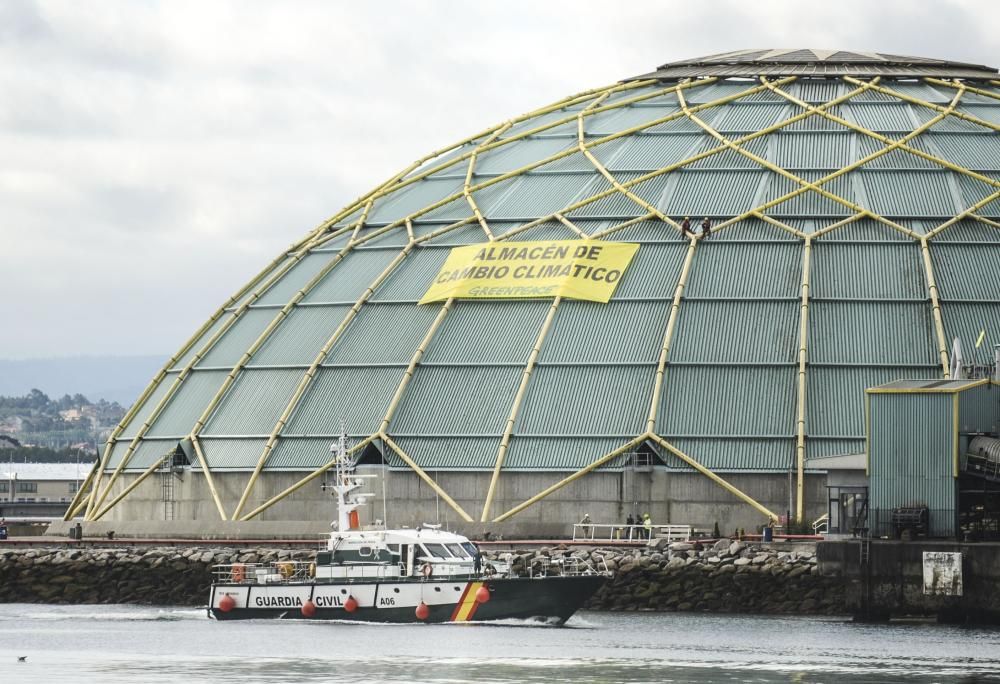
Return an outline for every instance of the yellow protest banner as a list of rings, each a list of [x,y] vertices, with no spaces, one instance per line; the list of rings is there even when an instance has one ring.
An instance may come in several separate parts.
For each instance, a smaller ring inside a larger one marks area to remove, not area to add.
[[[452,249],[434,281],[421,300],[421,304],[454,298],[518,298],[561,297],[608,303],[639,245],[632,243],[605,242],[594,240],[558,240],[546,241],[482,243]]]

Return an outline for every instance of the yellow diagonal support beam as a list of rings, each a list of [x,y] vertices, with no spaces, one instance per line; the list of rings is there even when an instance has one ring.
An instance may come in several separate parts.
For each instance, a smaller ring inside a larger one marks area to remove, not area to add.
[[[812,240],[807,236],[803,246],[799,337],[798,368],[796,460],[797,479],[796,484],[796,521],[802,524],[804,512],[804,479],[806,404],[807,379],[808,319],[810,296],[810,285]]]
[[[943,377],[950,378],[950,364],[947,343],[945,335],[937,286],[935,280],[927,237],[920,242],[926,280],[931,304],[937,342],[939,358],[942,367]]]
[[[473,522],[473,518],[456,502],[450,496],[446,491],[442,488],[398,445],[387,435],[383,433],[379,435],[382,440],[387,445],[429,486],[454,510],[460,515],[465,522]]]

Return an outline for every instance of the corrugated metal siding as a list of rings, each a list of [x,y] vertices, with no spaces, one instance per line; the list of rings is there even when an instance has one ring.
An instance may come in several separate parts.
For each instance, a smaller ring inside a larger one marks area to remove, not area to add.
[[[700,134],[688,134],[661,136],[635,136],[627,138],[612,158],[605,162],[603,158],[601,160],[610,171],[653,171],[682,161],[692,156],[696,147],[702,143],[704,136]],[[595,151],[600,149],[608,146],[599,146]]]
[[[196,364],[195,368],[216,367],[232,367],[259,337],[263,330],[268,326],[278,313],[276,309],[249,309],[242,314],[218,340],[207,354]]]
[[[854,133],[840,131],[793,133],[780,132],[766,137],[769,149],[765,158],[784,169],[839,169],[855,161],[855,154],[853,150]]]
[[[575,362],[583,363],[628,362],[655,363],[658,357],[669,311],[669,304],[657,302],[633,302],[613,301],[608,304],[567,300],[561,303],[540,354],[539,361],[564,363]]]
[[[811,114],[805,118],[787,126],[782,130],[795,132],[800,131],[812,131],[829,130],[842,131],[846,128],[841,124],[826,118],[819,114]],[[842,105],[838,105],[828,108],[824,111],[835,117],[845,118],[845,112]],[[796,115],[803,112],[795,111],[791,115]]]
[[[936,241],[929,246],[936,280],[942,300],[965,299],[995,301],[1000,300],[1000,292],[997,287],[1000,282],[1000,251],[995,243],[969,244],[943,244]],[[1000,231],[993,229],[999,236]]]
[[[717,472],[736,471],[787,471],[794,461],[795,455],[795,443],[793,439],[715,438],[670,437],[665,438],[677,448],[703,466]],[[662,458],[670,470],[693,472],[692,468],[666,450],[661,449]]]
[[[811,259],[811,295],[816,298],[909,299],[926,302],[928,295],[919,245],[912,241],[901,243],[840,243],[819,239],[813,247]]]
[[[333,252],[311,253],[305,256],[286,274],[257,300],[254,304],[267,305],[279,304],[283,305],[289,301],[297,291],[303,288],[321,269],[337,256]]]
[[[996,433],[1000,427],[1000,394],[995,387],[989,384],[965,390],[959,393],[959,430],[964,433]]]
[[[677,243],[643,244],[635,254],[620,283],[614,294],[613,299],[618,300],[633,298],[649,298],[672,299],[688,245],[678,242]]]
[[[149,417],[178,377],[179,373],[167,373],[137,412],[135,416],[122,431],[119,438],[130,440],[136,436],[139,430]]]
[[[680,232],[672,226],[658,219],[639,222],[609,234],[603,239],[618,242],[638,242],[646,244],[658,242],[670,242],[679,243],[682,239]],[[602,230],[613,225],[621,225],[621,221],[609,221],[603,226],[595,230]],[[582,225],[581,229],[586,230]]]
[[[320,369],[285,429],[284,433],[299,435],[335,435],[339,433],[342,420],[348,435],[369,435],[377,431],[390,401],[403,377],[403,369],[396,367],[340,367]]]
[[[936,346],[933,341],[933,327],[930,305],[922,303],[890,302],[847,302],[823,301],[810,304],[809,325],[809,360],[818,363],[875,364],[880,365],[915,364],[934,366],[937,362]]]
[[[791,367],[756,367],[676,366],[670,365],[666,374],[663,400],[658,413],[657,430],[660,434],[679,436],[701,435],[710,436],[735,435],[755,435],[759,436],[792,435],[794,428],[797,368]]]
[[[483,242],[487,237],[478,222],[474,222],[452,229],[428,241],[428,243],[436,247],[454,247]],[[419,236],[428,234],[445,227],[439,224],[419,226],[414,224],[415,235]]]
[[[737,135],[760,130],[771,126],[791,116],[791,107],[784,101],[772,103],[761,102],[747,103],[738,103],[727,106],[725,115],[718,118],[713,127],[725,135]]]
[[[864,454],[866,449],[866,443],[864,439],[821,439],[809,438],[806,444],[806,458],[819,458],[835,456],[858,454]],[[815,464],[812,468],[823,469],[823,464]]]
[[[416,247],[372,294],[370,301],[398,300],[417,302],[424,294],[433,282],[449,253],[449,249],[436,247]]]
[[[417,306],[410,304],[379,304],[369,303],[362,307],[356,317],[351,322],[324,361],[324,365],[355,364],[396,364],[404,366],[408,364],[439,311],[438,305]]]
[[[957,504],[957,481],[953,477],[953,443],[955,427],[953,423],[952,394],[874,394],[869,396],[871,407],[871,426],[869,464],[870,485],[869,500],[871,509],[879,509],[885,517],[893,508],[923,504],[932,510],[930,522],[932,534],[946,536],[954,533],[953,520],[940,511],[954,511]]]
[[[974,104],[964,103],[958,107],[958,111],[971,115],[983,120],[996,124],[1000,124],[1000,104],[995,99],[989,104]]]
[[[883,172],[869,171],[860,173],[860,178],[864,186],[870,208],[877,213],[889,216],[931,216],[950,217],[957,213],[956,199],[948,182],[947,172],[923,172],[907,171]]]
[[[254,468],[263,452],[265,440],[261,439],[231,439],[205,438],[199,440],[206,460],[212,470],[250,470]],[[261,491],[260,485],[267,481],[262,480],[255,491],[259,495]]]
[[[667,195],[658,207],[662,212],[676,216],[690,215],[697,216],[734,216],[753,208],[754,200],[766,172],[760,171],[718,172],[714,171],[682,171],[673,172],[680,175],[675,191]]]
[[[576,141],[564,138],[541,137],[543,138],[528,138],[490,150],[477,156],[477,160],[474,170],[475,174],[499,174],[518,169],[529,164],[551,156],[570,147],[576,147]],[[463,174],[468,165],[463,164]]]
[[[327,275],[323,279],[316,287],[312,289],[302,301],[306,303],[323,302],[354,303],[385,269],[398,253],[392,249],[356,249],[349,253],[345,259]]]
[[[802,246],[795,242],[778,242],[751,244],[712,242],[701,242],[696,250],[685,297],[765,298],[780,297],[797,297],[800,291]]]
[[[790,92],[807,103],[823,103],[837,98],[849,92],[849,87],[847,83],[841,81],[822,79],[823,80],[801,79],[785,87]]]
[[[576,219],[582,217],[615,217],[621,219],[633,218],[649,212],[623,193],[616,191],[611,195],[574,210],[567,216],[571,219]],[[635,194],[649,203],[655,205],[661,195],[663,186],[667,181],[667,177],[661,176],[629,189]],[[630,172],[619,172],[614,176],[618,182],[624,184],[638,178],[641,174]],[[586,195],[593,195],[611,184],[606,185],[586,193]]]
[[[863,169],[935,169],[942,168],[939,164],[907,151],[898,148],[881,155],[863,165]],[[878,140],[862,135],[858,135],[859,159],[884,149],[888,146]],[[936,150],[931,149],[926,138],[914,138],[906,143],[908,147],[920,151],[933,155],[937,154]]]
[[[557,125],[544,131],[544,135],[552,135],[562,132],[576,132],[576,124],[574,118],[578,111],[565,108],[561,108],[517,123],[503,133],[500,137],[501,139],[510,138],[525,132],[536,129],[541,126],[565,119],[570,118],[569,122]]]
[[[937,377],[941,375],[941,367],[872,367],[856,366],[837,367],[810,365],[806,373],[806,394],[807,402],[806,429],[809,436],[830,436],[864,438],[865,431],[864,416],[864,398],[866,389],[897,380]]]
[[[690,169],[747,169],[758,170],[762,167],[758,162],[732,149],[726,149],[693,163],[686,167]],[[760,157],[767,157],[768,141],[764,138],[756,138],[741,145],[741,149]],[[719,147],[720,143],[716,139],[702,136],[701,142],[692,154],[700,154]]]
[[[619,435],[629,438],[641,433],[647,417],[655,372],[655,363],[647,366],[590,367],[545,366],[539,365],[533,373],[516,427],[516,435],[562,434],[567,435]]]
[[[275,416],[279,416],[286,406],[294,390],[305,375],[303,370],[287,370],[269,369],[265,370],[244,370],[237,378],[203,429],[203,434],[224,436],[235,435],[268,435],[274,427],[276,421]]]
[[[516,233],[516,241],[566,240],[574,240],[581,239],[577,233],[558,221],[550,221]],[[520,227],[524,223],[506,222],[491,222],[490,227],[496,237],[500,237]],[[584,226],[578,226],[582,230],[586,232]]]
[[[931,248],[932,257],[936,246],[943,243],[968,241],[973,242],[991,243],[994,248],[1000,240],[1000,231],[997,227],[973,220],[963,220],[946,228],[934,238]]]
[[[886,242],[910,242],[911,239],[899,231],[873,219],[860,219],[840,227],[822,236],[816,244],[840,241],[861,241],[869,243]],[[823,226],[817,226],[818,230]]]
[[[860,103],[855,100],[846,105],[848,114],[847,118],[868,129],[877,132],[909,132],[916,128],[916,124],[910,113],[911,108],[909,104],[897,102],[885,103]]]
[[[270,335],[261,348],[253,357],[247,366],[295,364],[311,364],[330,337],[346,316],[351,307],[345,305],[338,306],[319,306],[295,307],[276,330]]]
[[[178,442],[171,440],[143,440],[137,447],[124,471],[127,472],[144,471],[154,464],[162,460],[164,456],[174,451]]]
[[[939,104],[945,104],[951,101],[954,95],[954,91],[937,89],[925,83],[911,82],[895,82],[890,85],[892,91],[905,95],[923,100],[929,102]]]
[[[130,442],[128,439],[123,441],[118,441],[113,445],[111,456],[106,467],[105,473],[110,473],[114,471],[121,462],[128,449]]]
[[[703,132],[704,129],[686,116],[684,116],[644,129],[648,133],[667,133],[690,132]],[[725,106],[716,106],[696,113],[699,119],[710,126],[725,112]]]
[[[148,435],[155,437],[184,437],[190,433],[196,422],[229,373],[221,371],[194,371],[185,379],[150,429]]]
[[[512,440],[504,462],[503,471],[518,470],[522,471],[541,470],[575,471],[587,466],[609,453],[623,446],[629,440],[625,439],[591,437],[583,439],[567,438],[558,439],[515,436]],[[620,468],[624,457],[617,457],[600,467],[597,471]]]
[[[964,134],[932,133],[929,138],[939,151],[938,155],[951,162],[970,169],[979,171],[983,170],[994,171],[1000,169],[1000,146],[993,144],[989,136],[985,134],[981,136]]]
[[[387,224],[406,217],[457,192],[462,191],[463,179],[424,179],[411,184],[375,201],[367,219],[367,224]]]
[[[711,239],[713,243],[733,241],[766,242],[780,241],[787,242],[796,242],[800,239],[785,230],[757,218],[751,218],[733,224],[718,232],[713,232]]]
[[[428,347],[422,361],[426,364],[457,363],[481,364],[486,363],[525,363],[537,336],[551,302],[536,300],[505,300],[487,301],[459,300],[447,315]]]
[[[181,370],[204,346],[226,322],[231,317],[231,313],[223,313],[194,343],[174,364],[172,370]]]
[[[767,213],[777,217],[788,216],[846,216],[854,213],[848,207],[813,190],[805,191],[768,209]],[[804,187],[798,182],[775,173],[768,173],[769,184],[765,198],[767,202]],[[853,184],[848,176],[842,176],[820,185],[823,190],[849,202],[858,203]],[[815,182],[828,173],[815,171],[798,171],[795,175],[809,182]]]
[[[961,174],[957,179],[962,196],[961,208],[969,208],[995,194],[999,188]],[[976,213],[982,216],[995,218],[1000,216],[1000,201],[993,199],[989,203],[978,209]],[[1000,175],[991,173],[986,175],[996,180]]]
[[[670,356],[671,362],[732,363],[790,363],[795,360],[798,344],[798,329],[799,303],[794,301],[695,301],[684,301],[680,309],[677,332]]]
[[[590,136],[600,136],[609,135],[665,117],[680,111],[678,106],[664,105],[662,106],[627,106],[597,113],[586,117],[584,121],[586,134]]]
[[[393,439],[407,455],[422,468],[431,472],[432,477],[434,470],[481,470],[492,469],[499,446],[500,436],[483,438],[459,437],[428,437],[424,438],[414,437],[401,437]],[[408,467],[391,449],[389,453],[393,461],[398,461],[398,465]]]
[[[416,370],[399,406],[390,428],[390,434],[409,435],[454,435],[501,434],[523,370],[517,367],[463,366],[454,367],[420,366]]]
[[[1000,302],[965,303],[942,301],[943,322],[947,341],[957,336],[961,339],[963,351],[967,362],[976,362],[978,357],[978,363],[989,363],[992,359],[990,351],[995,344],[1000,344]],[[975,345],[979,335],[983,330],[985,334],[980,350],[976,350]]]
[[[337,440],[329,438],[297,438],[283,437],[277,443],[272,451],[264,470],[305,469],[316,469],[330,462],[334,456],[330,451],[330,447]],[[348,447],[353,446],[359,439],[348,439]],[[263,449],[262,443],[257,452],[258,458]],[[250,466],[255,466],[256,458]]]
[[[535,174],[528,174],[517,179],[508,193],[499,198],[495,202],[487,201],[480,203],[480,195],[476,192],[476,200],[484,214],[489,218],[510,219],[531,218],[548,215],[562,210],[576,200],[594,195],[610,186],[604,178],[596,174],[592,175],[588,181],[587,177],[574,174],[544,175]]]

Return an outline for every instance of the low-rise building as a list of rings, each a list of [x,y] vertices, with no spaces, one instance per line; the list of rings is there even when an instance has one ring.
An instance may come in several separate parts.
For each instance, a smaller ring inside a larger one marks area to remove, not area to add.
[[[15,463],[11,464],[0,464],[0,517],[62,517],[91,467],[92,463]]]

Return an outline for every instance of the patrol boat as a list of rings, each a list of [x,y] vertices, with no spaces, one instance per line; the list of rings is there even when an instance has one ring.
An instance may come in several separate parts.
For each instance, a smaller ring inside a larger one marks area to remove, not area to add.
[[[468,538],[428,524],[416,529],[359,529],[357,509],[373,494],[359,493],[365,481],[342,456],[335,465],[335,482],[329,486],[337,500],[337,519],[323,549],[316,553],[315,561],[283,561],[255,564],[238,563],[214,566],[208,613],[218,620],[266,618],[317,620],[347,620],[400,623],[482,622],[509,619],[522,619],[562,625],[606,582],[611,573],[603,563],[601,569],[582,559],[555,561],[514,572],[509,562],[488,561]]]

